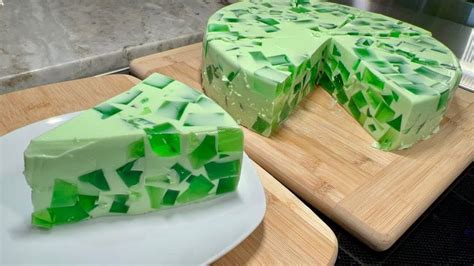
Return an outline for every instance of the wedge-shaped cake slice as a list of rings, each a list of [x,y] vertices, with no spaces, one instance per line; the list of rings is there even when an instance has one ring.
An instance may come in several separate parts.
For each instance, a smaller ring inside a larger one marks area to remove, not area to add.
[[[159,74],[154,74],[131,89],[81,114],[60,126],[32,140],[25,153],[25,174],[32,191],[33,210],[32,223],[38,227],[50,228],[55,225],[75,222],[98,216],[125,214],[139,214],[198,201],[236,190],[239,181],[243,147],[243,134],[236,122],[219,106],[204,95],[181,83]]]

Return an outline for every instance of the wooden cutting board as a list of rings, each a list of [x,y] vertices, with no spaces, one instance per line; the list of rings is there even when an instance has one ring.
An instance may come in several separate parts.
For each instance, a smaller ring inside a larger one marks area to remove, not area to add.
[[[337,253],[337,241],[333,232],[306,206],[293,194],[259,166],[255,164],[265,190],[267,202],[267,210],[263,221],[249,237],[234,249],[215,263],[218,264],[288,264],[300,264],[323,265],[334,264]],[[123,91],[127,90],[140,81],[136,78],[125,75],[112,75],[83,79],[48,85],[7,94],[0,95],[0,136],[20,127],[42,119],[89,108]]]
[[[474,154],[474,94],[459,89],[449,108],[448,114],[442,123],[440,132],[430,139],[403,151],[385,152],[372,148],[373,139],[322,89],[316,89],[289,118],[275,135],[269,139],[247,130],[245,136],[246,150],[250,157],[290,189],[337,222],[347,230],[374,249],[380,251],[388,249],[415,221],[473,160]],[[171,76],[196,88],[200,87],[201,43],[143,57],[131,62],[131,72],[142,79],[155,71]]]

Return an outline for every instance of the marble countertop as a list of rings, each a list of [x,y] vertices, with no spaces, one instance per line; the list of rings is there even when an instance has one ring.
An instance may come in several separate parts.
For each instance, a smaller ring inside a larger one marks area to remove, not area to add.
[[[0,5],[0,94],[39,85],[101,74],[127,67],[132,59],[149,54],[201,41],[206,21],[210,15],[228,3],[224,0],[146,0],[142,1],[126,0],[10,0],[3,0],[4,5]]]

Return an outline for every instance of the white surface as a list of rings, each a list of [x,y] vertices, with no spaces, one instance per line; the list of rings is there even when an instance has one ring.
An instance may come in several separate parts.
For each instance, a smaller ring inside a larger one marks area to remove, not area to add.
[[[14,131],[0,138],[0,239],[0,265],[21,263],[68,264],[106,263],[139,264],[200,264],[209,263],[219,258],[246,238],[262,221],[266,206],[263,188],[250,159],[244,154],[241,178],[237,192],[204,202],[148,214],[133,216],[102,217],[74,224],[59,226],[47,231],[32,227],[30,223],[32,208],[29,188],[22,173],[23,169],[23,152],[32,138],[62,123],[79,113],[72,113],[37,122]]]

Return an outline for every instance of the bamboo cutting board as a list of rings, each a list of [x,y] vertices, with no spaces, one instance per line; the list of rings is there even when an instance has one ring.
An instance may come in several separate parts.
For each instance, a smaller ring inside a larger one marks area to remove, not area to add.
[[[266,214],[263,221],[251,235],[238,246],[216,262],[216,264],[231,264],[235,265],[246,264],[294,264],[325,265],[334,264],[337,253],[337,241],[332,231],[306,206],[293,194],[259,166],[255,164],[266,193],[267,207]],[[89,108],[123,91],[127,90],[140,81],[136,78],[125,75],[112,75],[83,79],[48,85],[7,94],[0,95],[0,136],[15,129],[46,118]]]
[[[289,118],[275,135],[270,138],[263,137],[246,129],[245,141],[247,154],[286,186],[334,220],[372,248],[379,251],[388,249],[416,220],[473,160],[474,154],[474,94],[459,89],[456,94],[438,133],[433,137],[406,150],[393,152],[385,152],[372,148],[373,139],[322,89],[316,89]],[[196,44],[133,60],[131,64],[131,70],[136,76],[143,78],[154,72],[158,72],[169,75],[194,87],[200,87],[201,44]]]

